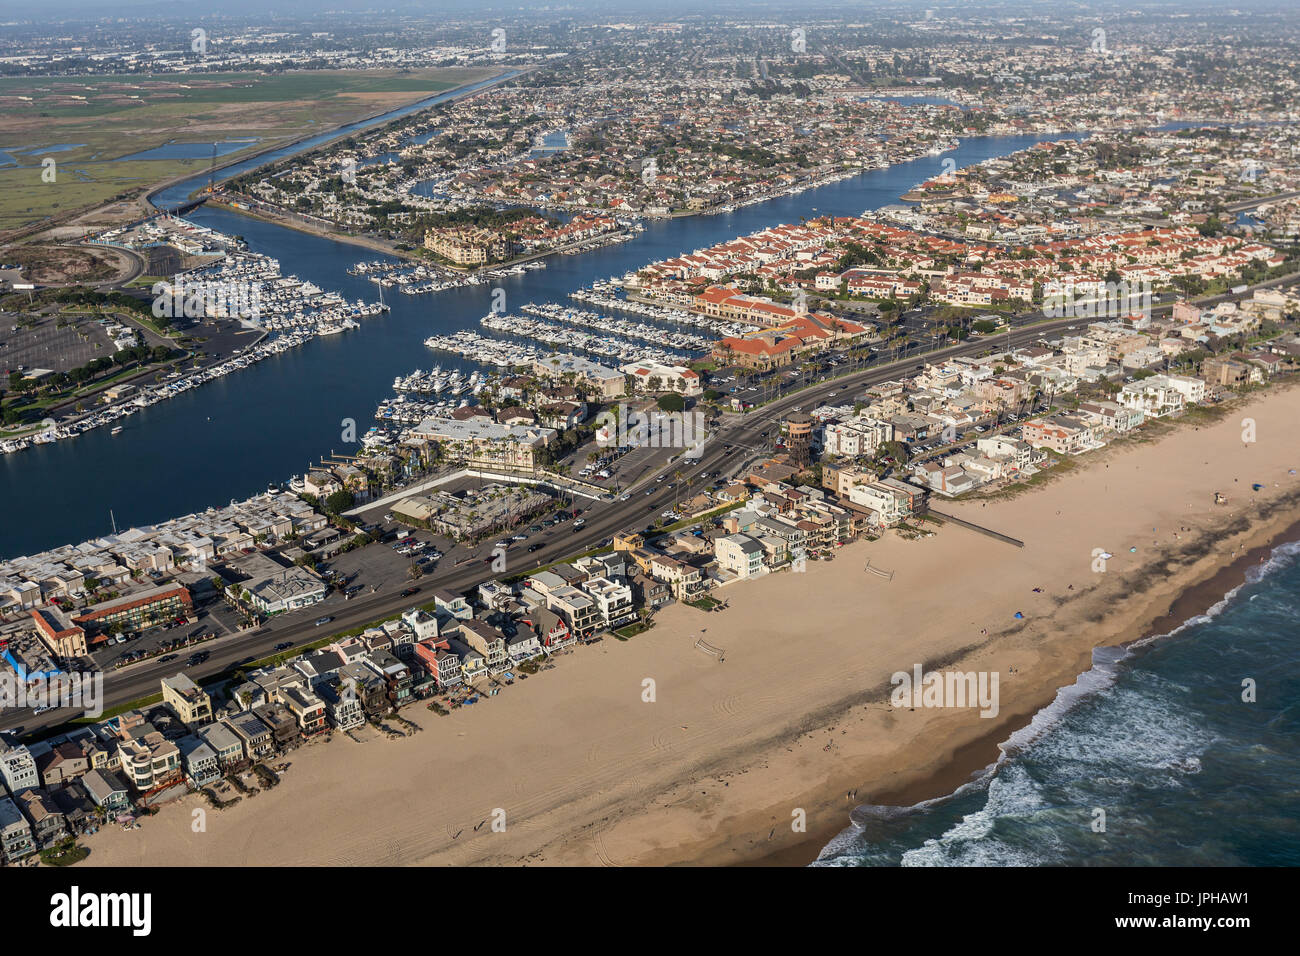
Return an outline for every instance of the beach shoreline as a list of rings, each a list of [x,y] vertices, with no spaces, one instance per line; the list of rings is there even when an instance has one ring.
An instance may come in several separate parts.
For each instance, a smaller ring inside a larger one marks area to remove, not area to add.
[[[1093,650],[1169,631],[1223,599],[1271,544],[1300,535],[1300,390],[1286,384],[1242,399],[1212,423],[1195,419],[1093,452],[1062,476],[1011,498],[945,502],[945,511],[1024,540],[1022,549],[949,523],[922,541],[895,534],[848,545],[829,563],[727,586],[730,610],[708,613],[678,604],[660,611],[655,628],[626,642],[610,640],[563,655],[558,666],[480,705],[439,718],[417,707],[402,712],[428,731],[403,740],[307,746],[289,757],[295,766],[281,785],[209,816],[202,839],[190,832],[188,808],[204,805],[196,795],[164,808],[138,831],[104,830],[90,840],[92,864],[147,865],[370,864],[803,865],[812,861],[860,803],[907,805],[947,794],[994,761],[1003,742],[1091,667]],[[1000,712],[987,720],[969,708],[903,710],[889,705],[890,675],[914,666],[1000,673]],[[1257,422],[1259,442],[1243,445],[1237,417],[1248,412]],[[698,636],[725,650],[725,664],[695,648]],[[867,559],[896,573],[891,581],[862,573]],[[502,833],[483,825],[498,809],[509,822]],[[641,696],[648,676],[658,689],[653,704]],[[1094,564],[1103,549],[1111,557],[1101,573]]]
[[[957,790],[991,770],[1002,756],[1001,744],[1029,725],[1035,714],[1053,704],[1058,688],[1051,691],[1039,707],[1028,713],[1018,712],[999,722],[981,737],[960,747],[946,764],[931,774],[917,779],[892,792],[881,793],[876,800],[877,805],[904,808],[953,796]],[[1258,566],[1285,543],[1300,542],[1300,514],[1282,529],[1271,535],[1265,543],[1254,545],[1207,580],[1191,585],[1174,599],[1167,614],[1152,621],[1143,632],[1120,645],[1126,646],[1153,638],[1162,638],[1225,601],[1229,595],[1246,583],[1249,570]],[[821,828],[803,843],[752,859],[735,862],[735,866],[777,866],[804,867],[814,862],[831,841],[850,825],[847,819],[840,825]]]

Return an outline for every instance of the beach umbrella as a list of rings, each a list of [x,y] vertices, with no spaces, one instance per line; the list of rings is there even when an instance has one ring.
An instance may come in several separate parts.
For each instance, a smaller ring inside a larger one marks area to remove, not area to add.
[[[1022,612],[1018,611],[1014,614],[1015,619],[1023,619],[1024,616]]]

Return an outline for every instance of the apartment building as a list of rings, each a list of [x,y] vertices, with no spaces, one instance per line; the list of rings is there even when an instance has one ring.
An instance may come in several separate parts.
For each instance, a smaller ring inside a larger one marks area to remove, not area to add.
[[[510,252],[510,242],[503,237],[482,228],[463,228],[430,230],[425,237],[424,244],[425,248],[458,265],[473,266],[485,265],[490,261],[504,259]]]
[[[893,427],[890,423],[867,416],[858,416],[844,421],[828,423],[824,426],[822,447],[826,455],[835,456],[839,455],[851,457],[874,454],[881,445],[893,439]]]
[[[531,470],[540,464],[539,454],[557,435],[554,429],[537,426],[507,425],[480,418],[461,420],[450,418],[428,418],[412,429],[409,435],[413,438],[437,443],[448,460]]]

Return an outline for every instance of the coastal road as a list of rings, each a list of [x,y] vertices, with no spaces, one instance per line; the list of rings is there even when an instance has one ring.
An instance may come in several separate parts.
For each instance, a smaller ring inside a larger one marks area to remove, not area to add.
[[[703,472],[733,473],[744,463],[762,453],[768,445],[763,433],[778,427],[780,420],[797,406],[816,406],[835,392],[869,386],[915,371],[919,364],[1032,344],[1046,335],[1089,324],[1089,319],[1071,318],[1044,320],[1036,312],[1012,321],[1020,323],[1004,334],[959,342],[934,351],[884,363],[809,386],[775,400],[740,417],[724,416],[718,434],[709,436],[699,459],[678,459],[661,470],[670,476],[679,471],[684,482]],[[335,597],[302,612],[295,619],[279,618],[261,628],[198,646],[211,655],[203,664],[184,670],[199,682],[238,664],[270,655],[277,643],[292,642],[295,647],[327,636],[327,632],[313,624],[318,617],[333,614],[327,630],[337,632],[395,615],[422,601],[420,597],[401,598],[399,586],[406,582],[393,581],[391,592],[370,594],[345,602]],[[577,533],[564,523],[545,536],[530,539],[544,546],[529,556],[520,545],[507,551],[507,576],[531,570],[593,547],[619,532],[645,527],[680,494],[666,481],[659,485],[648,477],[632,490],[629,501],[596,502],[585,511],[586,525]],[[159,679],[182,669],[183,660],[163,664],[155,659],[105,674],[104,709],[159,692]],[[420,580],[421,598],[436,587],[460,593],[496,575],[483,560],[475,559],[460,566],[435,571]],[[52,711],[37,717],[29,710],[5,714],[0,729],[22,725],[26,733],[53,726],[80,715],[70,711]],[[1292,274],[1252,286],[1250,290],[1296,281]],[[1249,293],[1227,294],[1200,301],[1202,307]],[[1152,306],[1153,316],[1171,312],[1172,302]]]

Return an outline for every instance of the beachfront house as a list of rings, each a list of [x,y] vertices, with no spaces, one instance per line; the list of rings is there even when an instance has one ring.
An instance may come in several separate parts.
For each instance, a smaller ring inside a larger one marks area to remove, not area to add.
[[[30,825],[13,800],[6,796],[0,796],[0,857],[7,862],[15,862],[29,855],[37,850],[37,845]]]
[[[121,778],[113,771],[92,770],[81,779],[81,783],[85,788],[89,796],[100,809],[110,813],[127,809],[130,805],[129,790]]]
[[[250,710],[228,717],[225,722],[229,729],[240,742],[243,759],[255,762],[273,753],[275,748],[275,741],[269,728]]]
[[[225,773],[242,765],[246,759],[242,742],[226,721],[218,721],[198,729],[196,734],[206,742],[217,756],[220,767]]]
[[[180,751],[187,781],[192,788],[199,789],[221,779],[222,771],[216,752],[198,736],[191,734],[180,739],[177,744]]]

